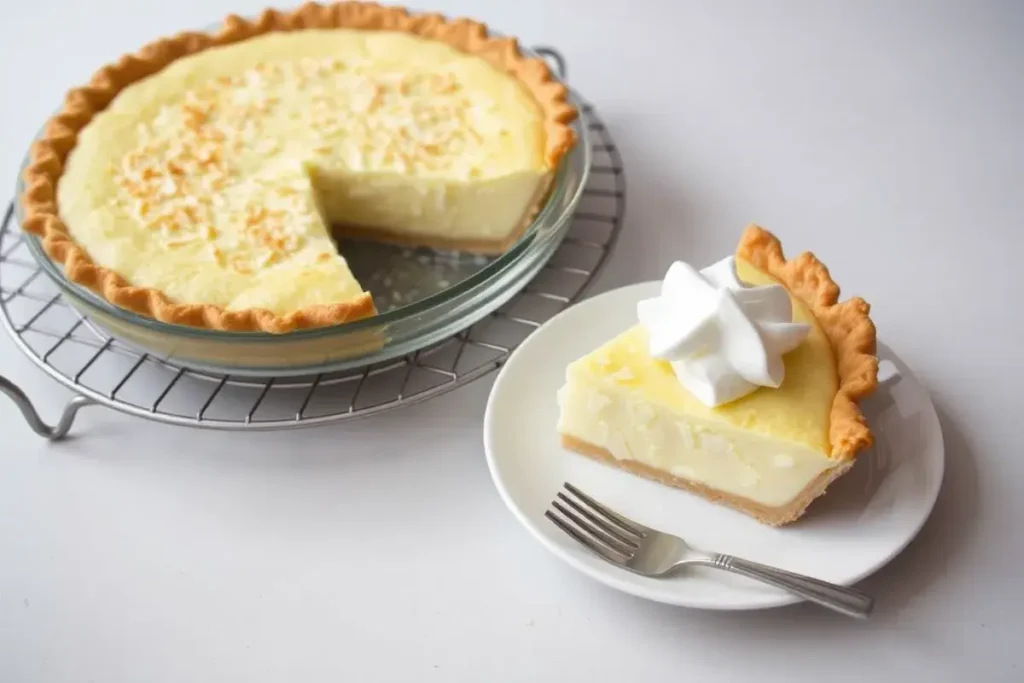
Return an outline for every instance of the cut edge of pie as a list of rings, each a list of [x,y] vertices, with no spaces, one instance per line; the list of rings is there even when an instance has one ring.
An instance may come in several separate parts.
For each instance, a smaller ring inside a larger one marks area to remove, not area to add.
[[[517,80],[530,92],[541,113],[545,135],[544,159],[549,169],[555,169],[577,140],[571,124],[579,114],[569,102],[567,88],[555,79],[544,60],[523,56],[515,38],[491,37],[485,24],[463,18],[450,20],[439,14],[410,14],[407,9],[360,2],[344,2],[326,5],[307,3],[293,11],[266,10],[252,21],[230,14],[216,32],[186,32],[151,42],[136,52],[98,70],[87,85],[69,91],[60,111],[47,122],[39,139],[34,143],[23,177],[25,189],[22,195],[23,230],[39,237],[48,256],[63,267],[66,278],[97,293],[116,306],[167,323],[225,331],[283,333],[295,330],[335,325],[374,315],[376,310],[369,292],[340,303],[314,305],[283,315],[259,308],[232,310],[213,304],[176,302],[158,289],[131,285],[121,274],[96,264],[72,238],[57,209],[57,185],[80,131],[126,87],[156,73],[177,59],[217,46],[228,45],[271,32],[339,28],[403,32],[444,43],[459,51],[480,57]],[[503,247],[519,238],[547,196],[543,192],[519,229]]]
[[[749,515],[758,521],[771,526],[782,526],[798,519],[815,499],[822,495],[831,483],[849,471],[855,461],[850,460],[822,472],[790,501],[783,506],[770,506],[754,500],[717,489],[711,486],[675,475],[642,462],[616,459],[611,452],[604,448],[566,434],[561,434],[561,443],[564,448],[644,478],[698,495],[711,502],[728,506]]]

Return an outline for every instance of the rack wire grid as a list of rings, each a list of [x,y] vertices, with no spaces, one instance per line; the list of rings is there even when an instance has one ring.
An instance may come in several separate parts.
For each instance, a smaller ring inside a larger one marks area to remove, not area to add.
[[[582,120],[593,134],[593,164],[583,197],[562,244],[540,273],[516,297],[492,314],[450,338],[402,358],[353,370],[296,377],[239,377],[191,368],[135,349],[118,341],[67,304],[56,286],[43,272],[28,250],[10,204],[0,227],[0,318],[16,344],[34,364],[76,393],[55,425],[45,424],[24,391],[0,375],[0,392],[10,396],[36,433],[53,441],[66,436],[80,407],[98,404],[133,415],[173,424],[220,429],[278,429],[317,425],[379,413],[437,396],[495,371],[531,332],[581,297],[609,256],[621,229],[625,205],[625,176],[620,155],[604,124],[592,106],[584,103],[581,109]]]

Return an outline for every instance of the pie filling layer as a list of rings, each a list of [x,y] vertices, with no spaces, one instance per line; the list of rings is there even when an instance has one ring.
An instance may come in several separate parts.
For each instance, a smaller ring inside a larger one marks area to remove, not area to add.
[[[618,460],[631,460],[681,478],[773,508],[788,504],[823,473],[842,464],[829,457],[829,415],[837,387],[836,369],[829,341],[805,305],[793,298],[794,319],[812,323],[811,332],[802,345],[785,356],[785,380],[779,389],[763,389],[717,408],[708,408],[683,388],[668,363],[652,358],[647,351],[647,334],[641,326],[634,327],[569,366],[566,383],[559,395],[561,412],[558,429],[564,435],[607,451]],[[773,280],[743,261],[737,260],[737,273],[747,284],[766,284]]]
[[[774,440],[748,431],[679,413],[663,405],[649,403],[638,393],[601,377],[577,378],[560,391],[561,415],[558,428],[561,433],[582,442],[605,449],[617,460],[632,460],[678,477],[771,507],[782,507],[791,501],[823,473],[839,464],[819,452],[798,444]]]
[[[97,263],[119,273],[133,284],[160,290],[178,302],[222,305],[228,309],[263,308],[282,315],[313,305],[339,303],[361,296],[363,290],[334,246],[331,225],[416,244],[499,251],[523,226],[547,189],[551,174],[544,161],[544,134],[538,107],[523,86],[482,59],[406,33],[336,29],[270,34],[185,57],[126,89],[81,132],[58,188],[59,209],[70,233]]]

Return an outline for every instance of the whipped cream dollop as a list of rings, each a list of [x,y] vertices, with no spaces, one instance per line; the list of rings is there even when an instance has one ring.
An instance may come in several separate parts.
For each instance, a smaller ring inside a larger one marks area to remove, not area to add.
[[[639,302],[637,310],[639,321],[648,330],[650,355],[669,362],[682,385],[706,405],[713,407],[735,400],[762,387],[779,388],[784,378],[783,355],[797,347],[810,331],[810,325],[793,322],[791,301],[788,292],[780,285],[746,287],[737,277],[734,257],[728,257],[700,271],[683,262],[673,262],[663,281],[660,296]]]

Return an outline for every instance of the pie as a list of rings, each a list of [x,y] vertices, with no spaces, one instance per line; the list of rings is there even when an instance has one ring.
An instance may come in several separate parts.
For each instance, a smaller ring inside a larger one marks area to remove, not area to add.
[[[750,225],[744,233],[735,254],[735,273],[744,286],[783,286],[791,301],[792,326],[803,326],[806,336],[782,356],[781,381],[776,388],[769,382],[741,396],[713,406],[684,387],[679,370],[663,358],[651,356],[653,325],[640,323],[570,365],[560,395],[559,430],[564,447],[653,480],[692,492],[746,513],[769,525],[781,525],[797,520],[830,483],[850,469],[859,453],[872,444],[872,435],[857,402],[877,388],[876,334],[867,303],[858,297],[839,302],[839,290],[826,269],[810,252],[788,261],[777,238],[760,227]],[[704,343],[693,357],[697,363],[720,348]],[[760,301],[760,288],[749,299]]]
[[[86,86],[69,91],[62,110],[48,123],[25,172],[24,229],[41,237],[47,254],[63,265],[66,276],[121,307],[165,322],[230,331],[284,332],[345,322],[375,314],[374,304],[336,248],[335,237],[353,237],[486,254],[501,253],[521,236],[547,197],[557,165],[576,142],[571,123],[577,114],[543,60],[523,56],[514,39],[491,37],[483,24],[366,3],[346,2],[327,5],[308,4],[290,13],[267,10],[252,22],[232,15],[213,33],[185,33],[153,43],[100,70]]]

